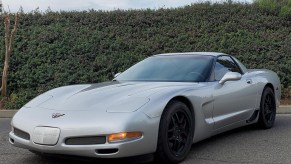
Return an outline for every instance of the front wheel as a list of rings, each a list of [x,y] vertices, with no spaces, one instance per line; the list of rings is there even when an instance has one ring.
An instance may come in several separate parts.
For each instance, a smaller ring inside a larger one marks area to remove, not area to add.
[[[261,128],[267,129],[271,128],[274,124],[276,115],[276,107],[275,96],[273,90],[270,88],[268,87],[264,89],[261,99],[260,108],[260,110],[258,124]]]
[[[160,122],[158,144],[156,155],[158,162],[165,163],[177,163],[185,159],[190,150],[192,144],[194,127],[194,121],[193,117],[190,112],[189,108],[183,103],[179,101],[173,101],[168,104],[163,113]]]

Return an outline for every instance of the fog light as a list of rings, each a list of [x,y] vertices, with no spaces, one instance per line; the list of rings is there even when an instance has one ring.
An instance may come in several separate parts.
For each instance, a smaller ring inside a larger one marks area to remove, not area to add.
[[[142,136],[142,132],[122,132],[120,133],[116,133],[108,135],[108,142],[115,142],[129,140],[139,138]]]

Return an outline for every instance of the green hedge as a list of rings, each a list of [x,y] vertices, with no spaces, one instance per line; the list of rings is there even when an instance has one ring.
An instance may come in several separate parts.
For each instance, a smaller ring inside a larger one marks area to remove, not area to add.
[[[271,12],[273,14],[280,14],[278,15],[283,16],[290,17],[291,15],[291,0],[255,0],[255,3],[259,5],[260,8],[267,11],[267,12]]]
[[[279,74],[284,90],[284,97],[289,97],[291,91],[287,89],[291,84],[291,17],[280,15],[263,9],[256,4],[235,4],[229,3],[219,4],[202,3],[175,9],[144,10],[140,11],[133,10],[127,11],[116,10],[111,12],[97,11],[71,12],[51,12],[41,13],[37,11],[21,14],[20,26],[16,36],[14,52],[11,61],[9,79],[9,101],[6,105],[7,108],[18,108],[35,96],[48,90],[60,86],[79,83],[95,83],[111,79],[111,72],[118,72],[145,58],[154,54],[170,52],[203,51],[216,51],[228,53],[237,57],[249,68],[265,68],[273,70]],[[4,27],[1,23],[0,40],[0,53],[4,55]],[[0,62],[0,70],[3,66],[3,57]]]

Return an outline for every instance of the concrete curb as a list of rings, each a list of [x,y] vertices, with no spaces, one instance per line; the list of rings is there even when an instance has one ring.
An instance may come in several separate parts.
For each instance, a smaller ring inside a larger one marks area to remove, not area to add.
[[[291,105],[281,105],[277,110],[277,114],[291,114]]]
[[[0,110],[0,118],[12,118],[18,110]]]
[[[18,110],[0,110],[0,118],[12,118],[14,115]],[[284,105],[280,106],[277,110],[277,114],[291,114],[291,105]]]

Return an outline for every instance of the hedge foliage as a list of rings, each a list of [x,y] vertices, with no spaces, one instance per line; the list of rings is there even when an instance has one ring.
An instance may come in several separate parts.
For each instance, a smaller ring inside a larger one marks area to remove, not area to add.
[[[291,0],[255,0],[255,4],[256,2],[259,6],[261,8],[265,10],[274,14],[279,14],[281,16],[285,16],[290,17],[291,15]]]
[[[81,12],[55,12],[49,11],[42,13],[37,10],[29,13],[21,13],[20,25],[15,41],[15,47],[11,61],[8,86],[10,98],[6,108],[18,108],[37,95],[55,87],[80,83],[95,83],[111,79],[111,72],[119,72],[148,56],[159,53],[197,51],[215,51],[228,53],[237,57],[249,68],[265,68],[273,70],[280,76],[285,97],[290,96],[291,76],[291,17],[281,16],[277,13],[263,9],[256,4],[235,4],[231,3],[219,4],[202,3],[175,9],[141,10],[131,10],[127,11],[119,10],[109,12],[92,10]],[[4,55],[4,27],[2,22],[0,33],[0,53]],[[3,58],[0,60],[0,72],[3,66]]]

